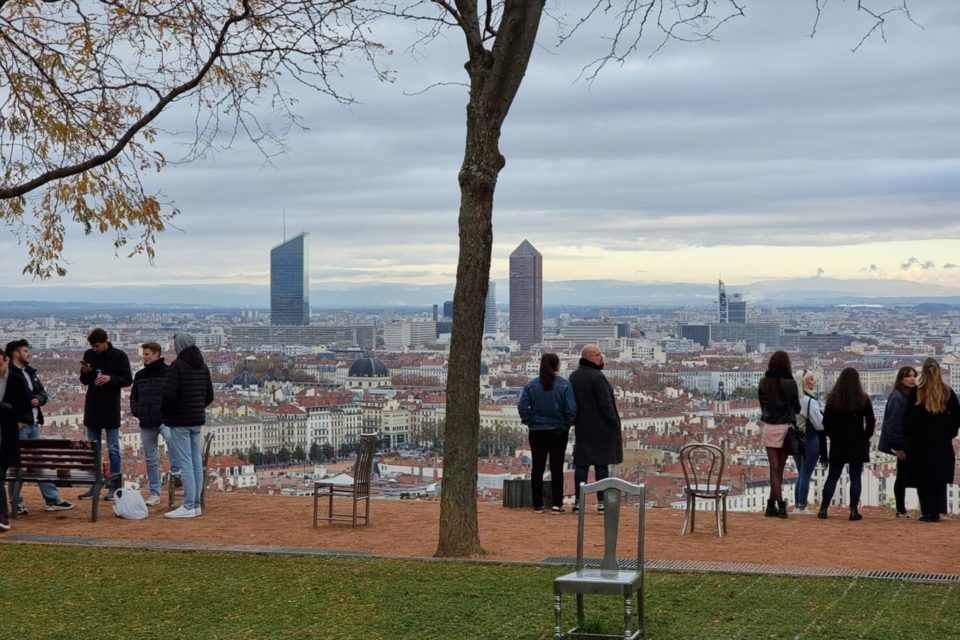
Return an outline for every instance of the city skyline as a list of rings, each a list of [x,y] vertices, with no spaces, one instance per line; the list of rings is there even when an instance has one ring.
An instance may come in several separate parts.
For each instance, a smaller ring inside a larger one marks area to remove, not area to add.
[[[507,121],[502,142],[507,164],[499,180],[494,218],[493,281],[508,278],[508,254],[524,236],[536,243],[549,266],[544,280],[605,279],[644,282],[704,282],[717,279],[716,265],[724,265],[722,277],[731,287],[768,277],[881,278],[959,286],[956,245],[960,235],[960,130],[956,108],[960,90],[951,72],[960,62],[954,35],[960,23],[960,6],[942,1],[910,6],[915,25],[895,14],[886,23],[886,43],[875,35],[851,53],[869,26],[867,17],[841,4],[825,6],[814,37],[809,38],[817,12],[807,2],[781,7],[750,3],[746,16],[725,24],[714,43],[671,43],[651,56],[653,41],[618,68],[606,69],[592,84],[576,80],[580,69],[598,54],[600,28],[554,50],[555,32],[546,24],[525,82]],[[195,163],[171,167],[148,181],[183,212],[159,241],[154,267],[143,257],[114,259],[112,237],[87,236],[67,225],[67,278],[43,283],[15,274],[7,285],[25,288],[117,284],[268,284],[267,248],[281,237],[280,212],[286,210],[287,222],[329,240],[309,263],[312,283],[452,283],[456,267],[457,172],[463,156],[462,44],[438,39],[417,56],[398,53],[390,59],[396,80],[385,84],[369,79],[359,67],[347,70],[343,87],[360,102],[348,108],[309,94],[300,95],[306,131],[290,135],[285,153],[268,161],[243,145]],[[9,232],[0,236],[0,249],[18,268],[28,260]],[[187,111],[173,110],[159,124],[169,131],[188,129]],[[412,33],[400,28],[384,41],[401,52]],[[165,137],[165,150],[175,159],[180,140]]]

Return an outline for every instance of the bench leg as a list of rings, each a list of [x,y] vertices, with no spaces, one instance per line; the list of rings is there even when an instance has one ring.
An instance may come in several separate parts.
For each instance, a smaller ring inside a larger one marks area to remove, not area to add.
[[[95,483],[92,490],[93,491],[92,502],[91,518],[91,522],[96,522],[98,517],[101,486],[101,483]]]
[[[13,489],[10,496],[10,518],[12,519],[17,517],[17,506],[19,502],[19,498],[22,487],[22,481],[16,480],[12,483]]]

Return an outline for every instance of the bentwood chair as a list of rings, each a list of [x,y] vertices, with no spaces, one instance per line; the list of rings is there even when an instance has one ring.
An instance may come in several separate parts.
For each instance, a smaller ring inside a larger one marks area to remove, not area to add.
[[[314,482],[313,505],[313,528],[317,527],[318,520],[335,521],[350,521],[355,528],[359,519],[365,525],[369,524],[370,501],[370,488],[374,453],[378,439],[378,433],[361,434],[357,456],[354,466],[354,475],[353,482],[349,484],[341,484],[326,480]],[[337,496],[351,498],[352,513],[334,513],[334,500]],[[328,497],[327,516],[319,515],[319,501],[321,497]],[[358,505],[361,501],[365,503],[365,511],[358,514]]]
[[[594,483],[581,485],[578,525],[576,570],[554,579],[555,639],[570,638],[617,638],[623,640],[634,640],[644,635],[644,608],[643,604],[645,491],[644,485],[633,484],[619,478],[610,477]],[[619,596],[623,602],[624,633],[615,635],[594,633],[584,630],[584,596],[590,594]],[[622,566],[616,556],[617,541],[619,532],[621,506],[627,506],[627,496],[635,496],[638,500],[637,552],[635,567]],[[603,490],[603,521],[604,554],[602,559],[584,558],[585,538],[585,496]],[[577,625],[564,633],[561,618],[563,593],[575,593],[577,598]],[[633,594],[637,597],[636,613],[637,628],[633,627]]]
[[[717,446],[705,443],[689,443],[680,449],[680,459],[684,474],[685,484],[683,491],[686,497],[686,507],[681,535],[685,535],[689,523],[690,533],[694,533],[697,499],[713,501],[718,535],[722,537],[727,532],[727,497],[729,493],[729,487],[721,484],[725,461],[724,452]]]

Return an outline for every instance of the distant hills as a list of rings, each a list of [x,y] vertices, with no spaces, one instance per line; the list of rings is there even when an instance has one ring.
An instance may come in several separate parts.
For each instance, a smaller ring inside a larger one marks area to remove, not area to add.
[[[38,307],[53,306],[81,310],[91,307],[139,306],[144,308],[171,307],[212,307],[265,310],[269,308],[269,286],[262,285],[179,286],[175,285],[86,287],[42,283],[29,287],[0,287],[0,295],[4,300],[38,303]],[[769,305],[899,304],[939,303],[954,305],[960,304],[960,288],[891,279],[861,279],[847,280],[823,277],[760,281],[740,286],[727,284],[728,293],[741,293],[750,304]],[[604,305],[620,307],[669,306],[699,306],[713,304],[717,295],[716,284],[633,282],[610,280],[544,281],[544,304],[551,306],[593,306]],[[428,306],[452,299],[453,284],[440,285],[325,283],[323,287],[311,289],[311,308],[316,309]],[[509,294],[508,281],[497,281],[498,304],[507,304]]]

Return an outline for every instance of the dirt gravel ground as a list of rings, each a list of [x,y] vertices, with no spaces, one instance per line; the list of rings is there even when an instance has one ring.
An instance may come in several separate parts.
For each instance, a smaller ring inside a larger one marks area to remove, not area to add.
[[[28,486],[25,491],[29,515],[12,520],[12,531],[0,535],[0,541],[15,541],[15,533],[90,537],[131,542],[192,542],[222,545],[257,545],[363,551],[390,557],[431,557],[436,549],[440,507],[438,501],[372,500],[370,525],[352,528],[349,523],[321,523],[317,529],[312,528],[312,498],[304,497],[209,493],[203,516],[188,521],[162,518],[163,509],[155,506],[147,520],[131,521],[115,518],[109,503],[103,503],[99,522],[89,523],[90,503],[74,500],[79,490],[66,490],[62,493],[78,507],[66,512],[45,512],[38,490]],[[727,535],[719,539],[709,513],[699,512],[696,532],[681,537],[682,511],[649,508],[646,513],[645,556],[650,559],[753,563],[806,568],[839,568],[960,574],[960,554],[956,553],[960,519],[930,523],[894,518],[892,511],[866,509],[863,521],[849,522],[843,509],[834,509],[826,521],[810,516],[791,516],[786,520],[767,518],[759,513],[730,513]],[[496,504],[479,504],[479,523],[485,559],[511,561],[540,561],[549,556],[576,554],[576,514],[536,514],[530,509],[508,509]],[[624,531],[619,540],[618,556],[628,558],[635,554],[636,510],[624,510]],[[596,543],[587,555],[602,555],[602,516],[591,506],[585,518]]]

